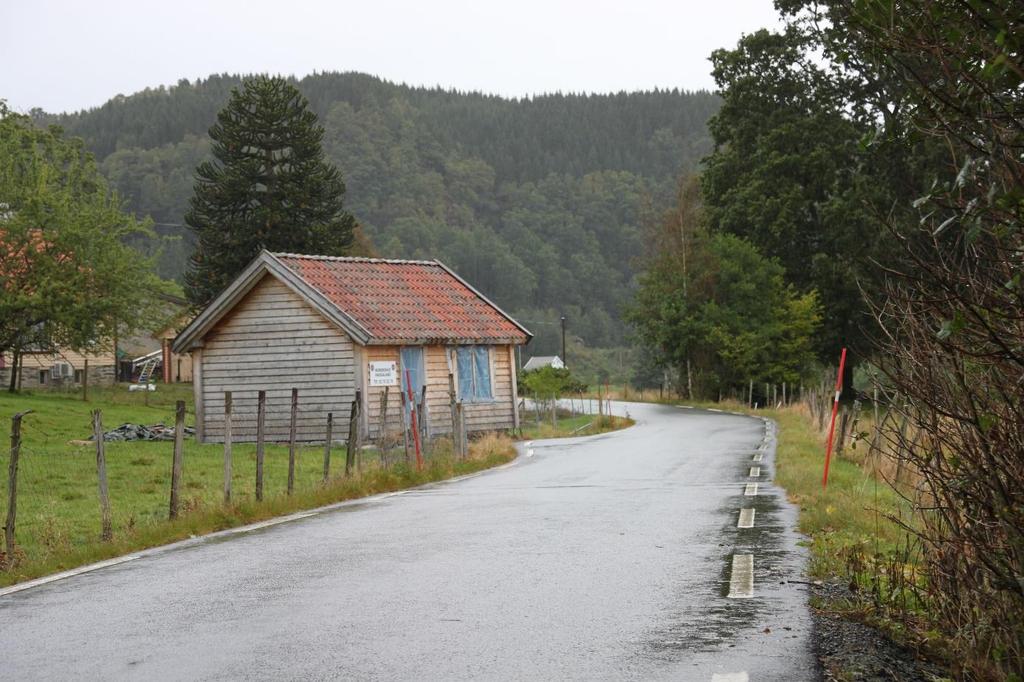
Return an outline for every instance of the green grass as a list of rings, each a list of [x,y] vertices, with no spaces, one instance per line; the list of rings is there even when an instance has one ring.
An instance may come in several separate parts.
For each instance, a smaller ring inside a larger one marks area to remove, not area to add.
[[[636,422],[632,419],[614,416],[581,415],[573,416],[559,416],[556,426],[552,425],[549,414],[543,416],[539,426],[533,412],[524,412],[521,416],[522,423],[521,432],[521,438],[530,440],[593,435],[621,429],[631,426]]]
[[[911,506],[896,491],[865,468],[850,450],[842,458],[833,454],[827,488],[822,485],[826,441],[812,425],[810,419],[798,408],[758,412],[775,420],[779,425],[776,461],[776,480],[787,492],[788,497],[800,507],[800,531],[812,538],[813,553],[810,572],[817,577],[840,576],[849,577],[849,570],[864,560],[865,555],[887,555],[902,550],[907,540],[907,532],[888,517],[911,520]]]
[[[400,464],[384,471],[375,465],[376,454],[364,451],[365,471],[348,479],[343,476],[345,447],[335,446],[332,455],[332,480],[322,483],[323,445],[298,448],[295,495],[286,496],[288,446],[270,445],[266,447],[263,502],[255,502],[255,445],[236,443],[233,449],[232,504],[223,505],[223,445],[201,445],[186,439],[182,492],[183,513],[177,521],[168,522],[172,442],[106,443],[106,457],[114,533],[113,542],[100,542],[100,513],[94,444],[78,445],[68,442],[88,438],[91,432],[91,409],[102,409],[105,430],[125,422],[173,424],[174,400],[191,398],[191,386],[162,386],[148,397],[125,388],[91,389],[89,402],[83,402],[79,394],[44,393],[0,394],[0,436],[5,444],[0,454],[0,474],[5,478],[0,494],[0,514],[6,519],[10,418],[16,411],[33,410],[24,420],[18,482],[15,566],[0,573],[1,586],[167,542],[338,501],[421,484],[497,465],[515,456],[509,439],[489,438],[474,442],[469,460],[454,463],[444,446],[421,472]]]

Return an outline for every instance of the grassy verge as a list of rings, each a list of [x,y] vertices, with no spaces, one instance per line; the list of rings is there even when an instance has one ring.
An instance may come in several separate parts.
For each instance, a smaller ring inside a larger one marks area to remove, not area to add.
[[[91,390],[89,403],[76,394],[0,394],[0,438],[9,443],[10,415],[31,408],[23,423],[23,443],[18,480],[17,550],[13,567],[0,571],[0,585],[10,584],[149,547],[334,502],[410,487],[488,468],[511,460],[516,454],[511,440],[499,435],[473,440],[469,459],[455,462],[442,442],[422,471],[399,464],[386,469],[378,466],[376,451],[362,451],[363,469],[349,478],[343,477],[344,447],[333,448],[331,479],[322,482],[323,445],[300,447],[297,458],[296,487],[293,496],[286,495],[288,447],[268,444],[265,459],[264,501],[254,500],[255,448],[253,444],[235,444],[233,455],[233,495],[231,505],[223,504],[223,447],[186,441],[182,492],[184,513],[174,522],[167,521],[172,447],[170,442],[106,443],[107,468],[114,527],[114,541],[101,543],[95,452],[94,446],[69,443],[90,435],[90,411],[101,408],[107,430],[123,423],[173,423],[173,401],[190,397],[190,387],[162,387],[148,396],[120,389]],[[0,472],[6,477],[10,453],[5,446],[0,453]],[[0,515],[7,512],[6,479],[0,489]]]
[[[911,505],[885,482],[881,481],[854,456],[833,456],[827,488],[822,485],[825,445],[824,439],[801,408],[793,408],[763,411],[759,413],[776,420],[779,426],[776,460],[776,481],[786,489],[789,498],[800,507],[800,530],[811,538],[813,551],[810,573],[818,577],[849,576],[850,569],[857,570],[862,554],[884,555],[899,551],[907,542],[907,531],[889,519],[895,517],[910,521]]]
[[[775,410],[751,411],[741,404],[725,404],[724,409],[769,417],[778,423],[775,481],[786,490],[788,498],[799,507],[799,530],[808,537],[811,554],[808,574],[824,581],[836,581],[851,588],[846,595],[813,600],[815,608],[869,624],[889,634],[894,639],[929,654],[932,659],[943,660],[941,645],[934,628],[928,625],[927,603],[921,597],[924,578],[920,571],[920,555],[913,535],[902,524],[912,527],[917,521],[908,498],[914,494],[909,484],[896,491],[886,480],[885,462],[869,460],[865,443],[849,445],[841,456],[833,454],[827,488],[822,485],[826,437],[816,428],[804,405]]]
[[[557,421],[557,425],[552,425],[549,415],[543,415],[539,425],[532,413],[524,413],[522,421],[521,438],[530,440],[593,435],[626,428],[635,424],[634,420],[625,417],[592,415],[560,416]]]

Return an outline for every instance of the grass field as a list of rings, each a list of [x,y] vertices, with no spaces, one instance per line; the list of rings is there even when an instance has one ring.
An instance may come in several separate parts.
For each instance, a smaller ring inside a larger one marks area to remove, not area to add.
[[[443,445],[421,472],[401,464],[385,470],[376,466],[376,452],[363,451],[363,472],[350,478],[343,477],[345,446],[333,447],[331,481],[322,483],[323,445],[302,446],[298,451],[295,495],[286,496],[288,446],[267,444],[265,460],[264,501],[255,502],[255,445],[236,443],[233,449],[233,503],[223,505],[223,447],[217,444],[201,445],[186,439],[182,488],[183,514],[177,521],[168,522],[172,442],[106,443],[106,455],[114,534],[113,542],[101,542],[95,446],[68,443],[90,437],[92,409],[102,409],[104,428],[108,430],[126,422],[148,424],[173,424],[174,401],[183,398],[191,408],[191,386],[164,386],[150,394],[128,393],[125,387],[90,390],[88,403],[77,394],[38,393],[0,394],[0,474],[4,478],[0,494],[0,518],[5,518],[8,503],[6,486],[9,458],[10,417],[16,412],[33,410],[23,421],[17,497],[16,552],[14,567],[0,573],[0,585],[9,584],[143,548],[332,502],[412,486],[490,467],[514,458],[514,447],[507,437],[488,437],[473,441],[469,460],[454,462]]]
[[[521,416],[522,426],[521,430],[523,439],[542,439],[594,435],[625,428],[634,424],[634,420],[622,417],[612,416],[582,415],[571,416],[567,414],[558,418],[556,426],[551,423],[549,414],[542,415],[539,426],[534,412],[524,412]]]

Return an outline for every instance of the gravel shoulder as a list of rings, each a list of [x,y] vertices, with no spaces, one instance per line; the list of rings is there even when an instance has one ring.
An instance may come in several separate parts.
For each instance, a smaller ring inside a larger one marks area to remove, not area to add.
[[[814,626],[813,643],[815,655],[821,663],[823,679],[827,682],[865,681],[935,682],[953,679],[950,671],[932,661],[926,660],[914,650],[896,643],[884,633],[868,625],[831,612],[829,605],[851,596],[848,587],[837,583],[812,584],[811,591],[816,607],[811,609]]]

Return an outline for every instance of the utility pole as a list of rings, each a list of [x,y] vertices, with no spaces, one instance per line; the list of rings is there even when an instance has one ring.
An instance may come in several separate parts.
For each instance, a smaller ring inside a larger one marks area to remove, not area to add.
[[[568,365],[566,353],[566,317],[562,315],[560,319],[561,323],[561,334],[562,356],[562,360],[563,364],[567,367]]]

